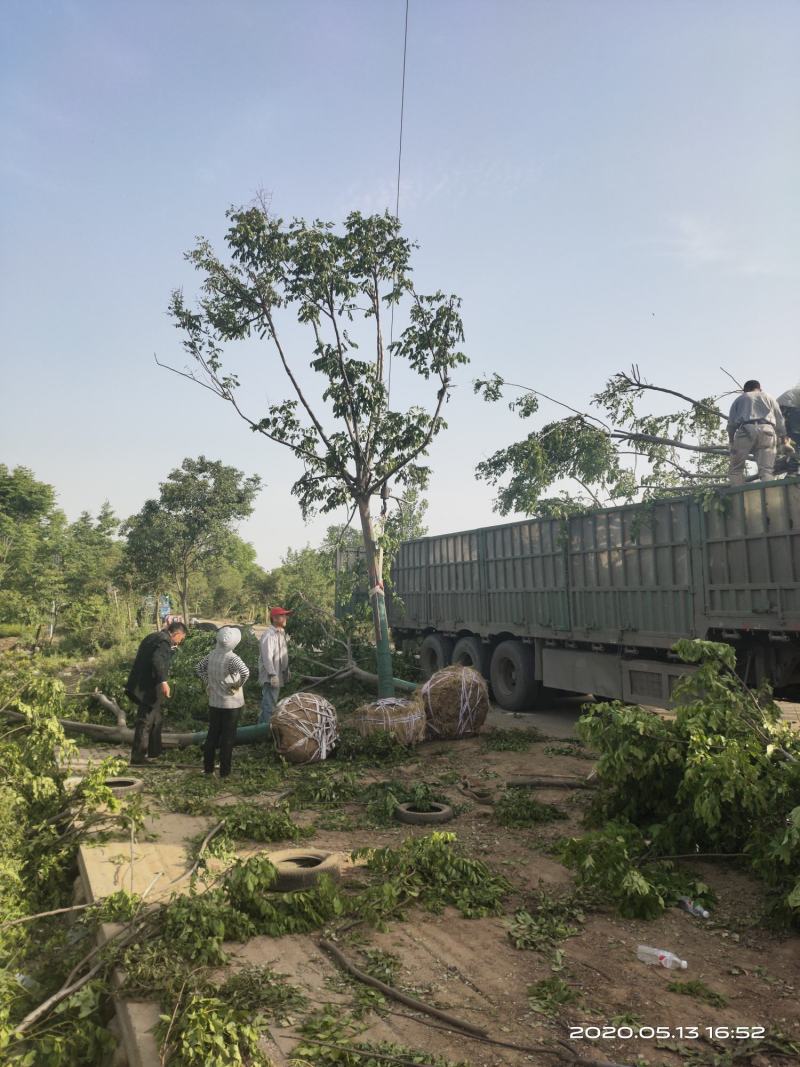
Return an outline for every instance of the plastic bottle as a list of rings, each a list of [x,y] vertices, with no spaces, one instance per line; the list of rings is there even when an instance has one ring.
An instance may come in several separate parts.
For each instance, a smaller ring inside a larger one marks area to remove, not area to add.
[[[683,910],[696,917],[704,919],[708,919],[710,915],[709,911],[704,908],[700,905],[694,902],[687,897],[678,897],[678,906]]]
[[[671,952],[666,950],[643,945],[639,945],[637,949],[637,956],[639,960],[648,964],[658,965],[670,969],[687,969],[688,963],[684,960],[682,960]]]

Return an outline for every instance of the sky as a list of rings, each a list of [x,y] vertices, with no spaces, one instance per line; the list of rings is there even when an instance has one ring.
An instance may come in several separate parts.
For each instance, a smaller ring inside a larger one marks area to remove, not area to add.
[[[446,415],[450,427],[431,447],[428,525],[432,534],[503,521],[493,510],[493,489],[474,477],[475,464],[528,432],[503,404],[488,405],[472,393],[472,379],[493,371],[584,408],[610,375],[636,362],[644,375],[701,396],[728,388],[722,365],[739,380],[756,376],[774,396],[800,380],[800,5],[794,0],[592,0],[410,0],[400,206],[404,233],[419,243],[413,271],[419,289],[460,295],[470,366],[460,369]],[[283,448],[255,435],[221,401],[153,363],[187,364],[166,308],[174,287],[194,297],[198,279],[182,256],[202,234],[222,252],[226,209],[267,194],[274,214],[341,221],[349,211],[379,212],[395,206],[405,0],[3,0],[0,51],[0,463],[26,466],[55,488],[70,519],[108,500],[121,518],[136,512],[185,456],[207,455],[264,479],[253,516],[239,528],[265,567],[277,566],[288,548],[318,543],[339,512],[304,524],[291,489],[300,467]],[[257,415],[286,394],[269,351],[230,352],[227,365],[242,372],[242,397]],[[425,400],[425,390],[398,368],[392,387],[397,403]],[[312,355],[299,333],[290,335],[297,365],[305,368]],[[538,422],[558,417],[559,409],[543,405]]]

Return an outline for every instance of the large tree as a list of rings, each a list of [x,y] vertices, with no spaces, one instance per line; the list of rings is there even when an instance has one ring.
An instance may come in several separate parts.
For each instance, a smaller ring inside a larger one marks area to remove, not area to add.
[[[372,508],[376,497],[387,503],[393,486],[423,488],[430,473],[423,460],[434,437],[446,426],[442,413],[452,386],[452,372],[467,359],[458,347],[464,341],[458,298],[439,292],[422,296],[412,284],[410,261],[413,245],[401,235],[399,220],[389,215],[350,214],[338,232],[331,223],[276,219],[262,205],[230,211],[226,261],[203,239],[186,257],[202,275],[202,296],[193,310],[179,291],[172,294],[171,311],[194,367],[185,374],[231,405],[256,433],[292,452],[303,468],[293,487],[304,517],[346,506],[359,516],[369,577],[381,696],[393,693],[391,662],[383,586],[383,547]],[[228,366],[226,344],[252,338],[262,340],[272,351],[274,374],[285,379],[288,395],[261,413],[247,411],[239,393],[239,377]],[[418,377],[417,396],[430,381],[429,406],[418,403],[400,411],[390,402],[389,373],[391,359],[404,361]],[[404,328],[393,345],[386,342],[386,318],[401,303],[407,306]],[[309,383],[297,350],[297,324],[307,337],[306,353],[319,384]]]
[[[526,421],[532,419],[544,404],[552,404],[570,413],[529,431],[523,439],[499,450],[478,465],[476,474],[499,488],[495,506],[500,513],[567,514],[581,510],[688,490],[706,489],[725,480],[728,455],[725,406],[722,396],[695,399],[672,387],[646,381],[636,366],[629,371],[616,373],[592,399],[589,410],[581,411],[535,388],[505,381],[499,374],[474,382],[475,388],[490,403],[511,396],[508,407]],[[660,400],[667,410],[654,411]]]
[[[247,476],[235,468],[202,456],[195,459],[188,458],[161,483],[159,498],[147,500],[141,510],[122,526],[127,539],[126,556],[133,568],[157,592],[165,581],[170,581],[177,588],[184,617],[187,623],[190,586],[193,573],[204,566],[232,557],[234,545],[230,537],[234,524],[252,514],[254,499],[261,487],[259,476]]]

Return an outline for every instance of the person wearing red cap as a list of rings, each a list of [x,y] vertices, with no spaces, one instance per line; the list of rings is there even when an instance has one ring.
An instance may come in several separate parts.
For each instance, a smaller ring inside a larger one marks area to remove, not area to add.
[[[280,688],[288,682],[290,677],[287,641],[285,631],[287,619],[291,612],[281,607],[273,607],[270,611],[270,625],[263,634],[260,641],[259,668],[258,680],[262,687],[261,709],[258,721],[261,725],[269,723],[280,692]]]

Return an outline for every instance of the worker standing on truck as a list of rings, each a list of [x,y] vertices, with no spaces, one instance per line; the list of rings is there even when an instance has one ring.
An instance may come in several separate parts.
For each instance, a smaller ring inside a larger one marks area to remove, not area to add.
[[[795,387],[784,392],[776,399],[784,417],[786,428],[786,433],[796,448],[800,449],[800,382]]]
[[[758,478],[765,481],[773,477],[778,441],[787,439],[784,417],[778,404],[774,398],[761,390],[761,384],[756,380],[748,380],[744,385],[742,392],[732,404],[727,425],[730,445],[730,484],[743,486],[745,478],[745,467],[748,456],[753,455],[758,468]]]
[[[285,630],[287,619],[291,612],[281,607],[273,607],[270,612],[270,625],[261,637],[259,659],[259,682],[262,687],[261,709],[258,721],[261,724],[269,724],[275,706],[277,702],[281,686],[287,683],[290,677],[287,641]]]

